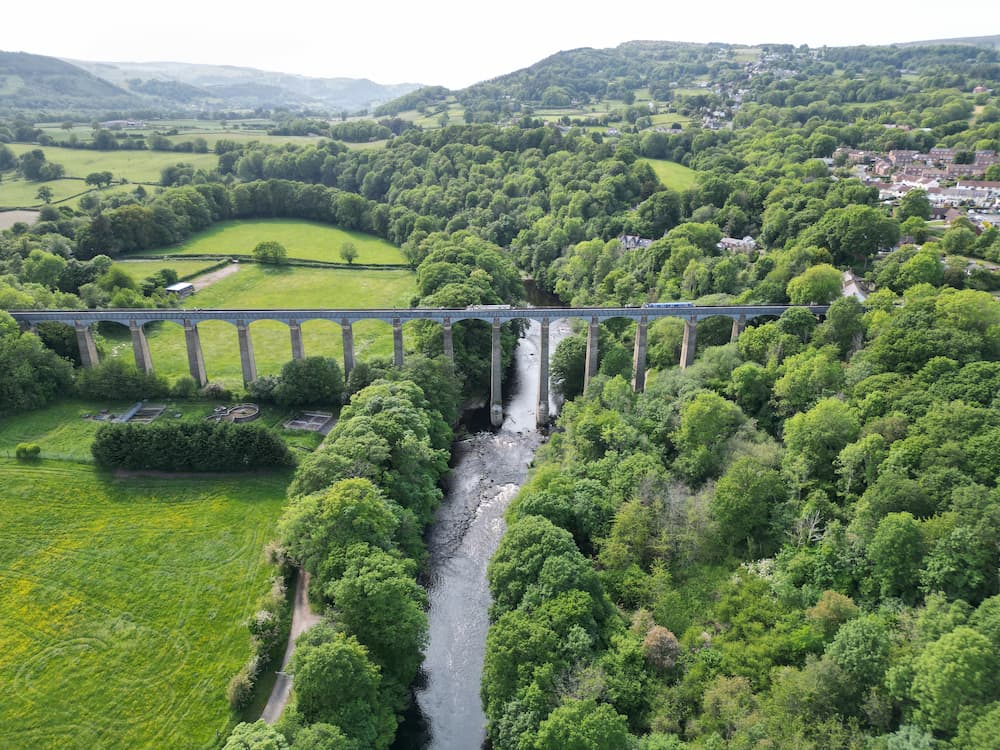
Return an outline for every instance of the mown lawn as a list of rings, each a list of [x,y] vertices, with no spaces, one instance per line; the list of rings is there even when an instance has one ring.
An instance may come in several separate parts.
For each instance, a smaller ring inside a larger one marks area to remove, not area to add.
[[[275,267],[244,263],[238,272],[185,299],[182,306],[194,308],[407,308],[415,291],[415,277],[412,272],[400,270],[353,270]],[[243,388],[236,328],[222,321],[209,321],[198,325],[209,380],[221,382],[232,388]],[[172,379],[189,372],[183,329],[176,324],[164,323],[145,327],[155,370]],[[250,326],[258,376],[278,373],[284,363],[291,359],[291,346],[288,326],[278,321],[258,321]],[[364,321],[353,326],[355,353],[357,360],[392,356],[393,346],[391,326],[377,321]],[[313,320],[302,323],[305,354],[333,357],[342,362],[342,340],[340,327],[332,322]],[[133,355],[129,333],[122,326],[109,325],[102,328],[110,356],[121,356],[132,362]]]
[[[649,163],[664,186],[677,190],[682,190],[696,186],[697,172],[681,164],[665,160],[649,158],[643,160]]]
[[[399,248],[379,238],[363,233],[343,230],[323,223],[292,219],[264,219],[221,222],[175,247],[149,252],[145,255],[239,254],[250,255],[259,242],[267,240],[277,241],[285,247],[290,258],[344,263],[339,253],[344,242],[352,241],[359,252],[355,262],[361,264],[402,264],[406,261]]]
[[[272,535],[284,498],[287,473],[236,479],[163,479],[115,480],[87,465],[42,460],[29,465],[0,457],[0,675],[5,697],[0,703],[0,746],[12,748],[204,748],[213,746],[234,721],[225,696],[227,682],[249,656],[249,638],[243,623],[266,588],[271,571],[261,552]]]

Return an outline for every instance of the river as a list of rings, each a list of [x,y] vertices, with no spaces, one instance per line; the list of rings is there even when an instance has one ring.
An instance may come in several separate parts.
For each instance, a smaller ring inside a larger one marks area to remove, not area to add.
[[[393,750],[477,750],[485,740],[485,718],[480,703],[480,684],[491,600],[486,581],[486,567],[497,547],[504,530],[503,512],[525,479],[534,454],[544,438],[535,425],[538,378],[539,324],[533,321],[519,342],[504,404],[504,422],[497,431],[479,431],[453,445],[452,470],[445,486],[445,497],[427,537],[430,560],[425,584],[429,595],[429,636],[421,683],[416,690],[416,706],[402,728]],[[571,329],[564,320],[550,325],[550,354]],[[556,414],[557,404],[550,401],[550,414]]]

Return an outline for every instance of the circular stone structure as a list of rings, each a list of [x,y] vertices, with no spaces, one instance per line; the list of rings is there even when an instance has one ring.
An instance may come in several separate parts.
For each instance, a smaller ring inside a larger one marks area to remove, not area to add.
[[[225,419],[234,423],[240,423],[251,422],[259,417],[260,410],[258,405],[249,403],[235,405],[229,409]]]

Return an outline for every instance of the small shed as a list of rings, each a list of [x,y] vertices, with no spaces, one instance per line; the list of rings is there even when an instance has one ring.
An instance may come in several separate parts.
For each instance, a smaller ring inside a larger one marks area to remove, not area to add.
[[[179,282],[174,284],[173,284],[166,287],[166,292],[173,294],[180,298],[184,298],[194,293],[195,289],[192,283],[188,282]]]

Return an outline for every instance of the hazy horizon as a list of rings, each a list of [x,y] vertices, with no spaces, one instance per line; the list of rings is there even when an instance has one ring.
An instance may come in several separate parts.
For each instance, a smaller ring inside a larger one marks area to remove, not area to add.
[[[876,45],[986,35],[1000,30],[982,29],[982,19],[996,18],[995,4],[988,0],[971,0],[963,5],[961,14],[938,14],[930,18],[918,12],[902,15],[896,7],[844,0],[820,22],[803,18],[803,5],[789,0],[772,0],[751,6],[735,0],[720,0],[704,13],[701,7],[655,7],[633,0],[590,8],[562,7],[511,0],[493,12],[453,0],[440,0],[418,6],[391,0],[380,7],[321,7],[283,16],[259,1],[233,7],[182,0],[148,11],[155,19],[134,18],[127,7],[108,3],[84,4],[53,0],[45,9],[59,24],[40,24],[34,9],[17,6],[8,11],[0,35],[0,49],[92,62],[168,62],[255,68],[264,71],[325,78],[366,78],[380,84],[416,83],[460,88],[523,68],[560,51],[584,47],[607,48],[629,41],[645,39],[701,43],[716,42],[751,45],[769,43],[820,46]]]

